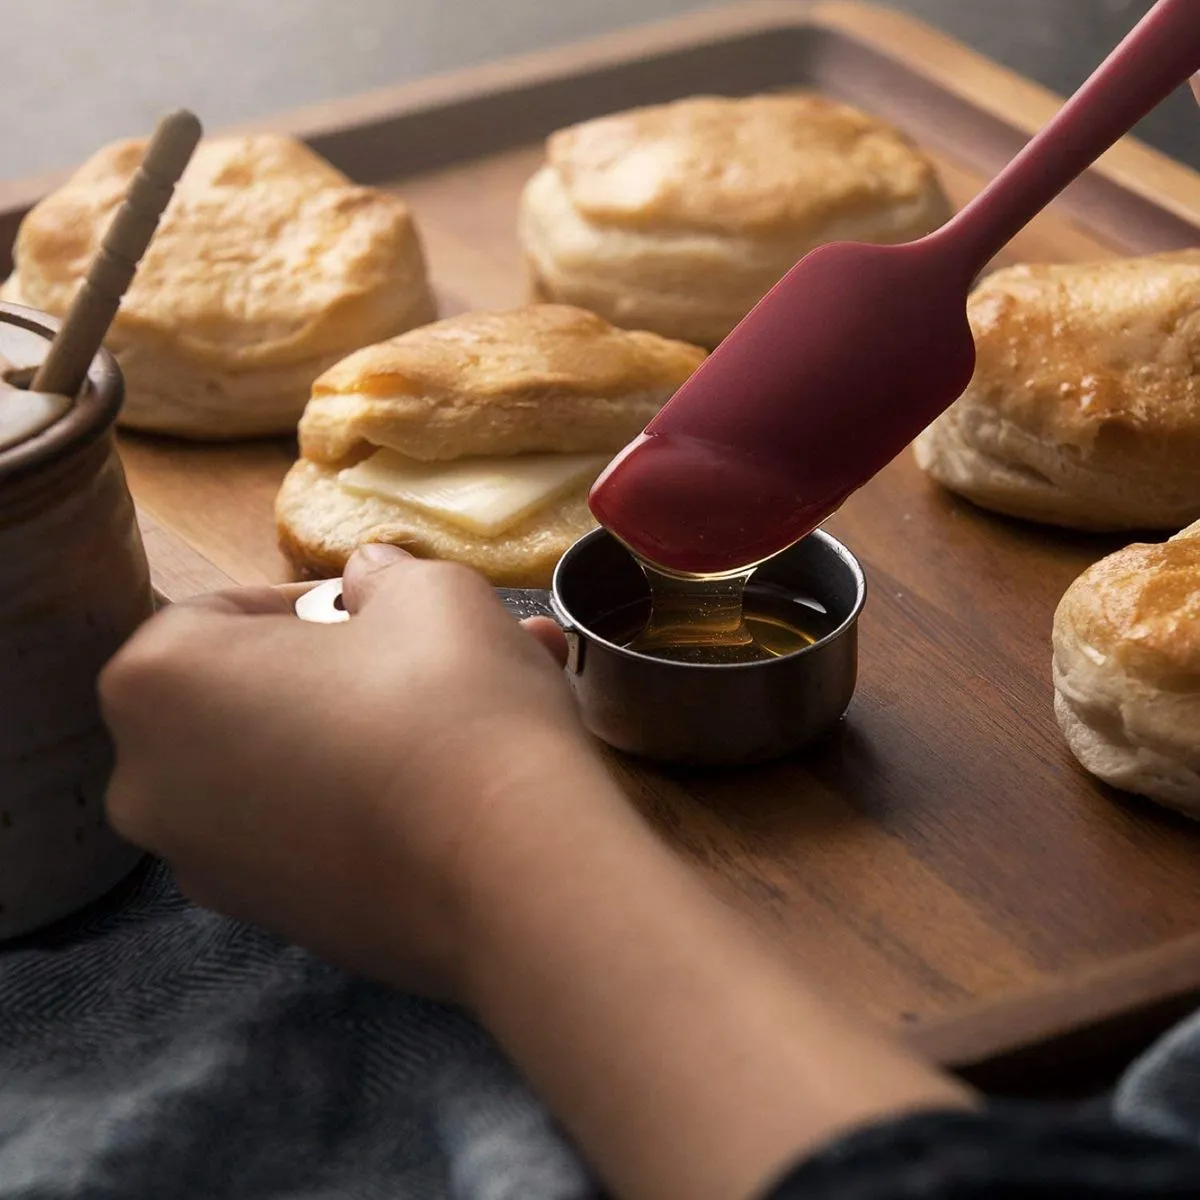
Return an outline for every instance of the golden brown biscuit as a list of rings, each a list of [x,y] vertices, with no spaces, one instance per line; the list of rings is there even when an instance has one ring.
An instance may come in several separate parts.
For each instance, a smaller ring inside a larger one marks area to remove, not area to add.
[[[1194,816],[1200,816],[1200,526],[1199,521],[1163,545],[1134,544],[1098,562],[1081,575],[1065,593],[1055,613],[1053,635],[1053,669],[1056,717],[1072,752],[1087,770],[1117,788],[1145,795]]]
[[[273,134],[209,139],[201,143],[170,204],[107,339],[121,363],[128,387],[121,422],[134,428],[195,438],[227,438],[289,432],[303,410],[313,378],[354,349],[432,319],[435,313],[420,242],[408,207],[392,195],[355,185],[300,142]],[[131,139],[105,147],[27,215],[17,237],[14,274],[3,287],[3,297],[57,315],[64,314],[144,153],[145,141]]]
[[[635,436],[704,358],[703,350],[648,333],[617,329],[595,315],[569,306],[545,304],[498,312],[472,313],[444,320],[356,352],[317,379],[299,428],[302,455],[316,461],[339,462],[364,442],[387,445],[420,460],[544,452],[616,452]]]
[[[300,576],[321,577],[338,573],[355,547],[367,541],[392,541],[420,556],[450,559],[473,567],[504,586],[546,586],[559,556],[594,523],[586,504],[587,490],[606,460],[634,438],[705,357],[703,350],[651,334],[619,330],[591,313],[560,305],[536,305],[504,312],[466,314],[423,327],[351,355],[319,378],[299,427],[301,456],[283,483],[275,505],[281,546]],[[384,446],[411,463],[491,462],[499,472],[541,456],[592,455],[596,459],[591,472],[503,529],[485,535],[439,513],[377,494],[363,495],[339,483],[339,473],[377,453]]]
[[[1051,524],[1090,530],[1174,529],[1200,516],[1200,249],[1099,263],[1015,267],[989,276],[970,298],[969,313],[978,353],[976,374],[963,397],[918,437],[914,445],[917,462],[938,481],[980,505],[999,512]]]
[[[821,243],[843,239],[882,243],[903,242],[930,232],[950,215],[950,207],[931,164],[903,135],[873,117],[814,95],[788,94],[737,99],[698,97],[598,118],[555,133],[547,142],[547,162],[526,185],[521,201],[519,232],[538,297],[581,305],[624,327],[647,329],[713,347],[797,260]]]

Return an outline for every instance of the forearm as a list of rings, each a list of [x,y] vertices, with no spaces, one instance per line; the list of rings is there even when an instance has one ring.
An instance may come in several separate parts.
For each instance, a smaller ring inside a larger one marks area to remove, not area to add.
[[[568,1127],[621,1200],[742,1200],[755,1194],[796,1157],[849,1128],[885,1115],[924,1108],[966,1106],[971,1098],[959,1086],[828,1002],[666,850],[625,804],[598,769],[566,809],[551,802],[534,836],[503,838],[504,851],[492,857],[473,909],[475,957],[469,991],[478,1013]]]

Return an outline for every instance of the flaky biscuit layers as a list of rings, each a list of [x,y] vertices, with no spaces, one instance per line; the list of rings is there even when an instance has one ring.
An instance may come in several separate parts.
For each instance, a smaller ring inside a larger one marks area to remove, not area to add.
[[[233,438],[290,432],[303,410],[313,379],[352,350],[434,319],[421,244],[408,207],[393,195],[357,186],[299,142],[275,134],[205,139],[183,176],[119,312],[107,342],[121,363],[128,387],[121,422],[132,428],[193,438]],[[17,236],[14,273],[0,291],[4,299],[63,316],[146,149],[144,140],[127,140],[105,147],[27,215]]]
[[[339,573],[353,549],[364,542],[389,541],[420,555],[465,563],[504,586],[546,586],[558,557],[595,523],[586,507],[587,490],[607,461],[638,433],[705,357],[701,349],[651,334],[617,329],[591,313],[560,305],[535,305],[510,311],[466,314],[423,327],[351,355],[317,380],[299,428],[301,456],[281,486],[275,507],[281,546],[300,576],[323,577]]]
[[[939,482],[985,508],[1045,523],[1088,530],[1176,529],[1200,517],[1200,249],[1091,264],[1021,266],[997,272],[981,284],[970,298],[969,315],[977,346],[977,369],[967,392],[914,442],[917,463]]]
[[[1084,572],[1065,593],[1055,613],[1053,632],[1053,670],[1056,718],[1072,752],[1087,770],[1116,788],[1146,796],[1200,818],[1200,525],[1199,521],[1162,545],[1135,544],[1107,557]]]
[[[932,231],[950,215],[950,207],[931,164],[903,135],[872,117],[818,96],[789,94],[737,99],[698,97],[598,118],[557,132],[548,139],[545,165],[527,183],[520,204],[519,233],[538,297],[584,306],[623,327],[645,329],[712,348],[809,249],[836,239],[898,244]]]

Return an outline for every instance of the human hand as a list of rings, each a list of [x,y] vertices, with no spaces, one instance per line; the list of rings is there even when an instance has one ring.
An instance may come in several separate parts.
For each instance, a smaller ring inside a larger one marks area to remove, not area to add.
[[[462,568],[416,560],[388,546],[355,555],[346,571],[345,600],[355,619],[336,626],[301,623],[282,594],[269,588],[229,592],[173,606],[151,620],[114,659],[101,678],[101,701],[117,750],[108,800],[110,820],[120,834],[171,862],[185,891],[200,903],[284,934],[353,969],[445,998],[460,999],[472,902],[484,902],[492,863],[501,863],[504,840],[530,836],[557,804],[579,805],[587,778],[598,796],[612,789],[585,736],[560,671],[565,645],[553,622],[514,623],[483,580]]]
[[[967,1104],[963,1091],[827,1002],[649,829],[612,783],[582,730],[559,669],[566,646],[553,623],[515,624],[478,576],[383,549],[353,558],[344,578],[349,623],[315,626],[292,617],[287,597],[270,588],[231,592],[175,606],[151,620],[104,671],[100,695],[118,752],[108,807],[117,831],[171,862],[185,891],[202,904],[263,925],[353,970],[396,986],[468,1004],[541,1092],[618,1195],[709,1200],[756,1194],[794,1158],[846,1130],[893,1113]]]

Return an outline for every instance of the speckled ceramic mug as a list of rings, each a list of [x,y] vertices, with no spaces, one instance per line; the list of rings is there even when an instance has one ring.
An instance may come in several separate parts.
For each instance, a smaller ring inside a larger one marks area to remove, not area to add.
[[[154,608],[148,565],[111,429],[123,398],[123,380],[115,359],[101,351],[76,402],[46,428],[0,451],[0,938],[10,938],[50,923],[102,896],[131,871],[142,855],[116,837],[104,820],[103,798],[111,765],[111,747],[96,703],[96,679],[105,662]],[[9,378],[24,380],[40,362],[58,325],[50,318],[25,308],[0,304],[0,357]]]

